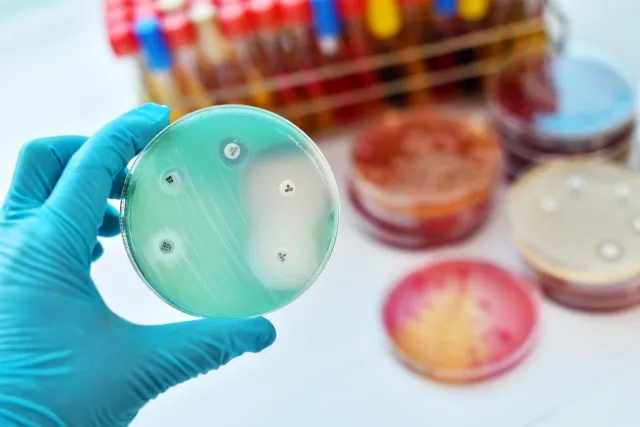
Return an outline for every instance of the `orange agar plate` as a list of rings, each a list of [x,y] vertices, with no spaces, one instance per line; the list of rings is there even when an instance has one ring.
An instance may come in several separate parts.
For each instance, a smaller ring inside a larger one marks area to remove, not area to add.
[[[485,124],[464,119],[457,115],[433,110],[418,110],[407,113],[391,113],[365,131],[357,141],[352,157],[353,169],[350,185],[350,197],[354,208],[360,214],[362,226],[378,239],[395,246],[415,248],[427,247],[460,239],[472,233],[485,221],[492,205],[493,194],[500,176],[501,156],[498,139]]]
[[[412,273],[400,281],[387,297],[383,309],[384,325],[399,358],[413,370],[439,381],[457,383],[473,382],[488,379],[515,367],[531,351],[538,322],[538,295],[536,289],[520,277],[491,263],[467,260],[451,260],[433,264]]]

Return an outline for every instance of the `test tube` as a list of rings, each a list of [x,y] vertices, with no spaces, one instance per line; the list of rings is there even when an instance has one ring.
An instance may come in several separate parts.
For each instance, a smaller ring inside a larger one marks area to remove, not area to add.
[[[259,48],[257,61],[262,69],[267,72],[269,77],[276,77],[284,86],[277,89],[276,96],[278,107],[289,108],[295,106],[302,98],[297,88],[292,85],[287,77],[288,71],[285,67],[284,55],[280,45],[280,34],[282,27],[280,12],[276,0],[250,0],[248,4],[256,37],[259,44]],[[292,117],[292,121],[304,129],[308,127],[307,117]]]
[[[135,27],[135,32],[142,51],[146,66],[148,83],[151,87],[151,91],[157,98],[157,102],[164,104],[170,107],[172,111],[172,119],[180,117],[187,112],[181,105],[182,101],[180,94],[180,90],[175,78],[172,58],[170,50],[162,33],[157,19],[153,18],[146,18],[136,22]]]
[[[533,49],[537,49],[539,50],[545,47],[547,40],[546,30],[544,26],[537,32],[520,38],[515,41],[515,52],[525,52]],[[544,10],[542,0],[521,0],[523,10],[521,20],[529,20],[542,18]]]
[[[349,184],[350,199],[358,218],[358,224],[365,232],[383,243],[402,248],[414,249],[427,248],[467,238],[480,228],[490,213],[501,170],[501,156],[498,138],[486,123],[440,111],[422,108],[405,113],[391,113],[370,126],[358,137],[352,156],[352,171]]]
[[[490,0],[459,0],[459,16],[462,22],[463,31],[467,33],[472,33],[481,29],[488,15],[490,7]],[[481,61],[490,58],[493,53],[491,49],[491,44],[471,48],[463,49],[460,55],[460,61],[462,65],[468,66],[473,64],[477,61]],[[472,77],[467,79],[463,83],[463,88],[469,92],[474,93],[478,91],[481,77]]]
[[[228,41],[222,36],[215,19],[216,9],[211,3],[203,1],[192,4],[190,12],[190,16],[196,28],[198,41],[198,51],[201,67],[201,72],[205,79],[205,84],[210,90],[235,88],[241,91],[246,89],[246,76],[242,67],[239,62],[235,51]],[[218,102],[244,104],[246,99],[241,94],[235,93],[226,99],[217,99]]]
[[[366,0],[340,0],[340,12],[343,19],[344,27],[344,35],[348,49],[352,57],[360,59],[370,57],[376,53],[376,40],[371,36],[367,27],[366,17],[367,5]],[[364,72],[362,75],[363,83],[373,89],[377,86],[377,79],[374,72]],[[379,98],[382,99],[382,94]]]
[[[398,0],[367,0],[366,7],[366,16],[368,29],[373,36],[376,45],[375,52],[377,53],[390,55],[394,53],[398,47],[393,45],[392,41],[398,36],[403,25],[402,14]],[[400,83],[403,78],[402,67],[394,65],[385,65],[379,71],[379,77],[381,81],[388,83]],[[402,106],[407,104],[407,93],[402,92],[389,96],[388,101],[395,105]]]
[[[274,101],[271,92],[265,87],[262,76],[256,65],[253,61],[251,41],[251,24],[248,10],[245,6],[238,2],[227,1],[219,7],[217,17],[218,23],[222,32],[228,40],[234,44],[239,56],[239,59],[248,77],[248,82],[251,89],[252,97],[254,105],[269,110],[274,109]]]
[[[321,65],[337,65],[343,63],[347,59],[345,49],[342,43],[342,29],[337,6],[334,0],[311,0],[314,30],[321,55]],[[339,78],[330,78],[325,81],[330,94],[338,94],[349,90],[353,81],[353,75]],[[357,117],[357,112],[354,106],[338,107],[335,111],[335,116],[337,120],[343,123],[353,122]]]
[[[195,49],[195,34],[190,21],[185,13],[180,11],[171,11],[171,13],[165,13],[162,19],[162,29],[167,39],[169,45],[174,55],[176,77],[180,80],[185,100],[185,105],[190,105],[191,109],[197,109],[211,106],[214,102],[213,98],[207,93],[207,90],[201,82],[197,62],[197,55]],[[170,12],[165,7],[164,12]]]
[[[187,0],[156,0],[157,9],[161,17],[167,17],[171,15],[178,14],[178,15],[188,12],[187,8],[188,4]]]
[[[564,305],[583,310],[614,310],[628,307],[640,303],[640,268],[637,261],[640,256],[640,175],[621,166],[583,160],[556,160],[534,168],[520,177],[512,187],[508,199],[508,218],[513,239],[522,259],[529,267],[548,297]]]
[[[426,24],[426,12],[423,0],[400,0],[402,14],[404,25],[399,36],[399,43],[397,47],[400,51],[399,55],[405,65],[406,75],[420,78],[425,80],[428,76],[428,70],[425,62],[421,59],[413,59],[403,54],[403,48],[409,46],[416,47],[420,45],[424,37],[424,27]],[[413,105],[419,105],[424,104],[429,101],[428,90],[425,88],[409,90],[409,102]]]
[[[457,0],[433,0],[432,6],[434,30],[431,35],[436,39],[431,41],[445,40],[457,34]],[[431,58],[428,62],[430,69],[439,72],[448,70],[457,66],[460,59],[456,53],[448,53],[450,54],[440,55]],[[456,86],[452,83],[447,83],[434,88],[432,91],[439,99],[447,99],[454,95],[456,91]]]
[[[332,125],[333,121],[332,113],[328,102],[321,103],[317,101],[326,96],[326,91],[322,84],[322,78],[316,71],[321,62],[319,58],[320,53],[313,39],[311,8],[308,0],[280,0],[280,5],[285,32],[282,37],[283,49],[287,54],[289,69],[303,70],[308,73],[315,73],[316,80],[305,84],[307,96],[316,110],[314,117],[315,123],[314,127],[323,130],[329,129]]]

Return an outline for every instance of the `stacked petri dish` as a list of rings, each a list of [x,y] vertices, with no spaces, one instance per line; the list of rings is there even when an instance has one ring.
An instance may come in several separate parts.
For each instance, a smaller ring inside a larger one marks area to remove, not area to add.
[[[513,185],[508,200],[508,215],[514,240],[523,260],[529,266],[547,295],[565,305],[584,310],[614,310],[640,303],[640,182],[640,175],[619,165],[593,162],[586,160],[557,160],[530,170]]]
[[[412,370],[438,381],[453,383],[468,383],[489,379],[510,370],[523,361],[533,348],[539,319],[539,301],[537,288],[522,277],[489,262],[476,260],[457,259],[442,261],[429,265],[411,273],[399,281],[387,296],[383,306],[383,319],[384,327],[396,354],[400,360]]]
[[[501,157],[498,139],[489,126],[479,121],[473,121],[452,113],[427,109],[390,113],[364,131],[357,140],[353,151],[349,193],[352,204],[359,217],[359,225],[368,233],[380,241],[397,247],[419,249],[454,241],[470,235],[484,223],[492,207],[494,193],[500,179]]]
[[[635,94],[632,86],[616,69],[603,60],[586,54],[570,53],[552,53],[537,51],[524,54],[515,58],[491,79],[489,86],[490,118],[501,137],[505,158],[505,170],[507,178],[513,179],[528,168],[558,157],[585,157],[597,162],[608,161],[624,163],[628,161],[635,136]]]

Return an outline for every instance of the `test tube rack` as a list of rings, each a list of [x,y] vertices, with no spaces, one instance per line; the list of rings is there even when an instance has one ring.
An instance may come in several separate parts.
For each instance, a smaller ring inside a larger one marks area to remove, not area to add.
[[[372,118],[381,111],[358,108],[374,101],[381,101],[385,109],[411,107],[415,105],[390,102],[390,98],[406,96],[419,91],[429,93],[445,87],[453,88],[445,99],[476,96],[482,92],[487,77],[498,70],[515,54],[533,49],[559,50],[564,46],[568,31],[566,18],[560,9],[550,0],[534,0],[536,15],[506,18],[505,22],[497,23],[491,21],[476,23],[472,30],[458,31],[454,35],[417,44],[400,46],[386,52],[348,60],[306,71],[289,71],[285,74],[261,79],[261,88],[271,93],[294,88],[302,88],[311,84],[323,84],[327,81],[346,78],[368,72],[379,75],[383,69],[400,68],[413,61],[420,61],[424,63],[439,57],[450,56],[462,58],[465,53],[472,59],[454,61],[452,65],[439,69],[431,69],[428,65],[421,74],[401,75],[394,79],[379,79],[374,87],[353,85],[339,92],[301,99],[288,105],[276,105],[271,110],[299,125],[308,133],[315,134],[338,129],[344,126],[344,122],[332,121],[330,128],[304,125],[304,120],[326,112],[349,108],[357,108],[357,122]],[[247,84],[226,87],[208,92],[215,105],[224,104],[234,99],[251,99],[253,88]],[[195,100],[183,94],[172,107],[184,114],[197,109]],[[139,71],[141,75],[142,101],[161,102],[145,83],[143,65],[139,63]],[[425,103],[442,102],[443,97],[427,95]],[[509,0],[527,2],[531,9],[531,0]]]

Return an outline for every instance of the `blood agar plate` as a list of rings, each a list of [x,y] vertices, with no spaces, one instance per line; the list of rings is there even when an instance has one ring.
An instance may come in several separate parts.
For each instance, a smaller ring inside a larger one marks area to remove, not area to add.
[[[490,210],[501,169],[500,150],[497,137],[481,122],[466,120],[457,115],[433,110],[418,110],[408,113],[391,113],[365,131],[357,141],[352,159],[353,169],[350,185],[350,197],[353,207],[359,215],[359,224],[375,238],[391,245],[408,248],[422,248],[458,240],[469,235],[483,224]]]
[[[582,309],[605,310],[622,308],[640,302],[640,253],[640,175],[620,166],[609,164],[597,164],[586,161],[555,161],[546,165],[537,167],[521,177],[512,188],[508,203],[508,213],[514,240],[524,261],[533,269],[548,296],[566,305]]]
[[[538,296],[536,288],[520,277],[491,263],[471,260],[447,260],[427,266],[406,276],[388,295],[383,308],[384,325],[399,358],[415,371],[440,381],[457,383],[474,382],[490,378],[509,370],[522,361],[532,348],[538,323]]]
[[[128,255],[142,278],[161,298],[181,311],[198,316],[247,316],[263,314],[284,306],[303,293],[319,275],[330,257],[338,230],[339,205],[336,185],[328,164],[314,143],[297,127],[273,113],[247,106],[226,105],[199,110],[178,120],[161,132],[139,156],[129,174],[124,186],[121,224]]]
[[[503,139],[508,171],[514,178],[527,167],[550,157],[569,156],[597,157],[625,162],[634,137],[635,123],[635,94],[632,86],[617,70],[597,57],[583,54],[533,52],[517,57],[505,66],[491,81],[489,93],[489,102],[492,119]]]

